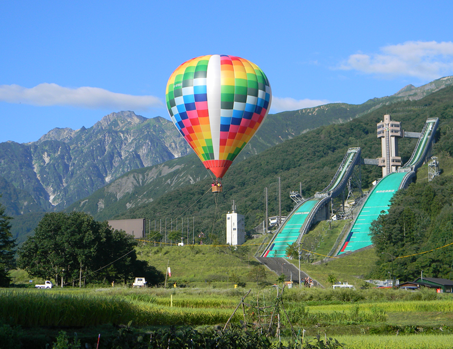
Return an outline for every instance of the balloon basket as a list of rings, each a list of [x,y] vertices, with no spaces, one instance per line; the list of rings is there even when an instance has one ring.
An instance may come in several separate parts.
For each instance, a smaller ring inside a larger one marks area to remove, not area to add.
[[[221,193],[223,191],[223,187],[221,186],[216,185],[212,186],[212,192],[215,193]]]

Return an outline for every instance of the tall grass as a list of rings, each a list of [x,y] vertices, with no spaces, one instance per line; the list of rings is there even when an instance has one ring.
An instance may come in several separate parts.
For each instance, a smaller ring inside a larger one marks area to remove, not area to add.
[[[314,313],[310,312],[308,308],[303,306],[292,306],[287,310],[288,317],[292,324],[297,324],[305,326],[310,325],[349,325],[367,323],[384,322],[387,318],[385,311],[382,309],[375,308],[372,312],[363,312],[360,306],[355,305],[344,311],[340,311],[318,312]]]
[[[212,325],[226,322],[231,313],[231,309],[193,309],[173,307],[174,308],[156,305],[149,302],[135,301],[130,301],[123,297],[109,297],[98,295],[89,295],[85,293],[75,293],[39,292],[39,289],[29,291],[0,291],[0,319],[12,325],[33,326],[94,326],[108,323],[115,324],[125,324],[132,320],[136,325]],[[239,320],[239,313],[233,320]]]
[[[387,312],[453,312],[453,299],[446,300],[424,301],[408,301],[388,302],[384,304],[368,303],[361,303],[359,307],[361,311],[368,312],[374,312],[377,310],[381,310]],[[329,312],[348,311],[357,307],[357,305],[351,304],[343,304],[341,305],[325,305],[309,307],[314,312]]]
[[[74,326],[97,325],[105,323],[113,323],[115,324],[124,323],[135,318],[137,312],[133,305],[121,299],[110,299],[107,301],[99,297],[82,294],[80,295],[68,295],[48,292],[22,291],[2,291],[0,294],[0,317],[6,322],[12,325],[33,326]]]
[[[310,289],[304,288],[300,289],[296,287],[296,288],[285,290],[284,298],[288,301],[305,302],[315,304],[330,303],[344,303],[367,302],[422,301],[448,299],[452,299],[452,294],[442,294],[434,292],[433,290],[425,289],[416,292],[388,289],[369,289],[365,290],[339,289],[334,290],[332,289]]]
[[[341,343],[345,344],[345,347],[349,349],[379,349],[383,348],[400,349],[410,349],[414,348],[421,349],[427,349],[450,348],[453,346],[453,335],[408,335],[402,336],[390,335],[368,336],[336,336],[335,338]]]

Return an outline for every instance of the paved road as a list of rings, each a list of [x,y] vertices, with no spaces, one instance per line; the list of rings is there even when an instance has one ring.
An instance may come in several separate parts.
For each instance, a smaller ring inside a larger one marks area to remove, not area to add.
[[[294,283],[299,284],[299,269],[295,266],[287,261],[286,259],[282,258],[258,257],[256,259],[278,275],[284,274],[286,276],[285,280],[288,281],[292,280]],[[302,271],[300,273],[302,281],[305,277],[310,277],[309,275]],[[323,286],[316,281],[317,280],[313,280],[315,286],[319,286],[321,287]]]

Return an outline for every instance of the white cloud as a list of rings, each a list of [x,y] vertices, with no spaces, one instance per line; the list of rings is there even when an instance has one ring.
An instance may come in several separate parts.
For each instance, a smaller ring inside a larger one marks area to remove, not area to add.
[[[306,108],[309,108],[330,103],[329,101],[325,100],[314,100],[306,99],[298,100],[291,98],[286,98],[272,97],[271,109],[277,111],[277,112],[295,110]]]
[[[19,103],[37,106],[68,106],[91,109],[104,109],[145,111],[152,107],[162,107],[162,103],[157,97],[151,96],[135,96],[111,92],[100,88],[90,87],[80,87],[75,89],[64,87],[51,83],[44,83],[31,88],[27,88],[17,85],[0,85],[0,101],[11,103]]]
[[[385,46],[381,48],[381,53],[369,54],[359,53],[351,55],[345,63],[339,68],[345,70],[356,70],[368,74],[387,77],[408,76],[423,79],[434,79],[453,74],[453,42],[439,42],[434,41],[428,42],[412,41],[401,44]]]

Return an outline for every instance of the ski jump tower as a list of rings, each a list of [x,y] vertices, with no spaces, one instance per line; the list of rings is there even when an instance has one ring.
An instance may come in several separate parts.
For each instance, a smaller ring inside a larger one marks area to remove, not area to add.
[[[392,121],[389,114],[384,115],[384,120],[377,124],[377,137],[382,139],[381,140],[382,157],[378,159],[378,164],[382,169],[382,176],[384,177],[389,174],[397,171],[397,167],[401,166],[401,157],[398,156],[398,137],[403,137],[403,132],[401,128],[401,123],[397,121]]]

